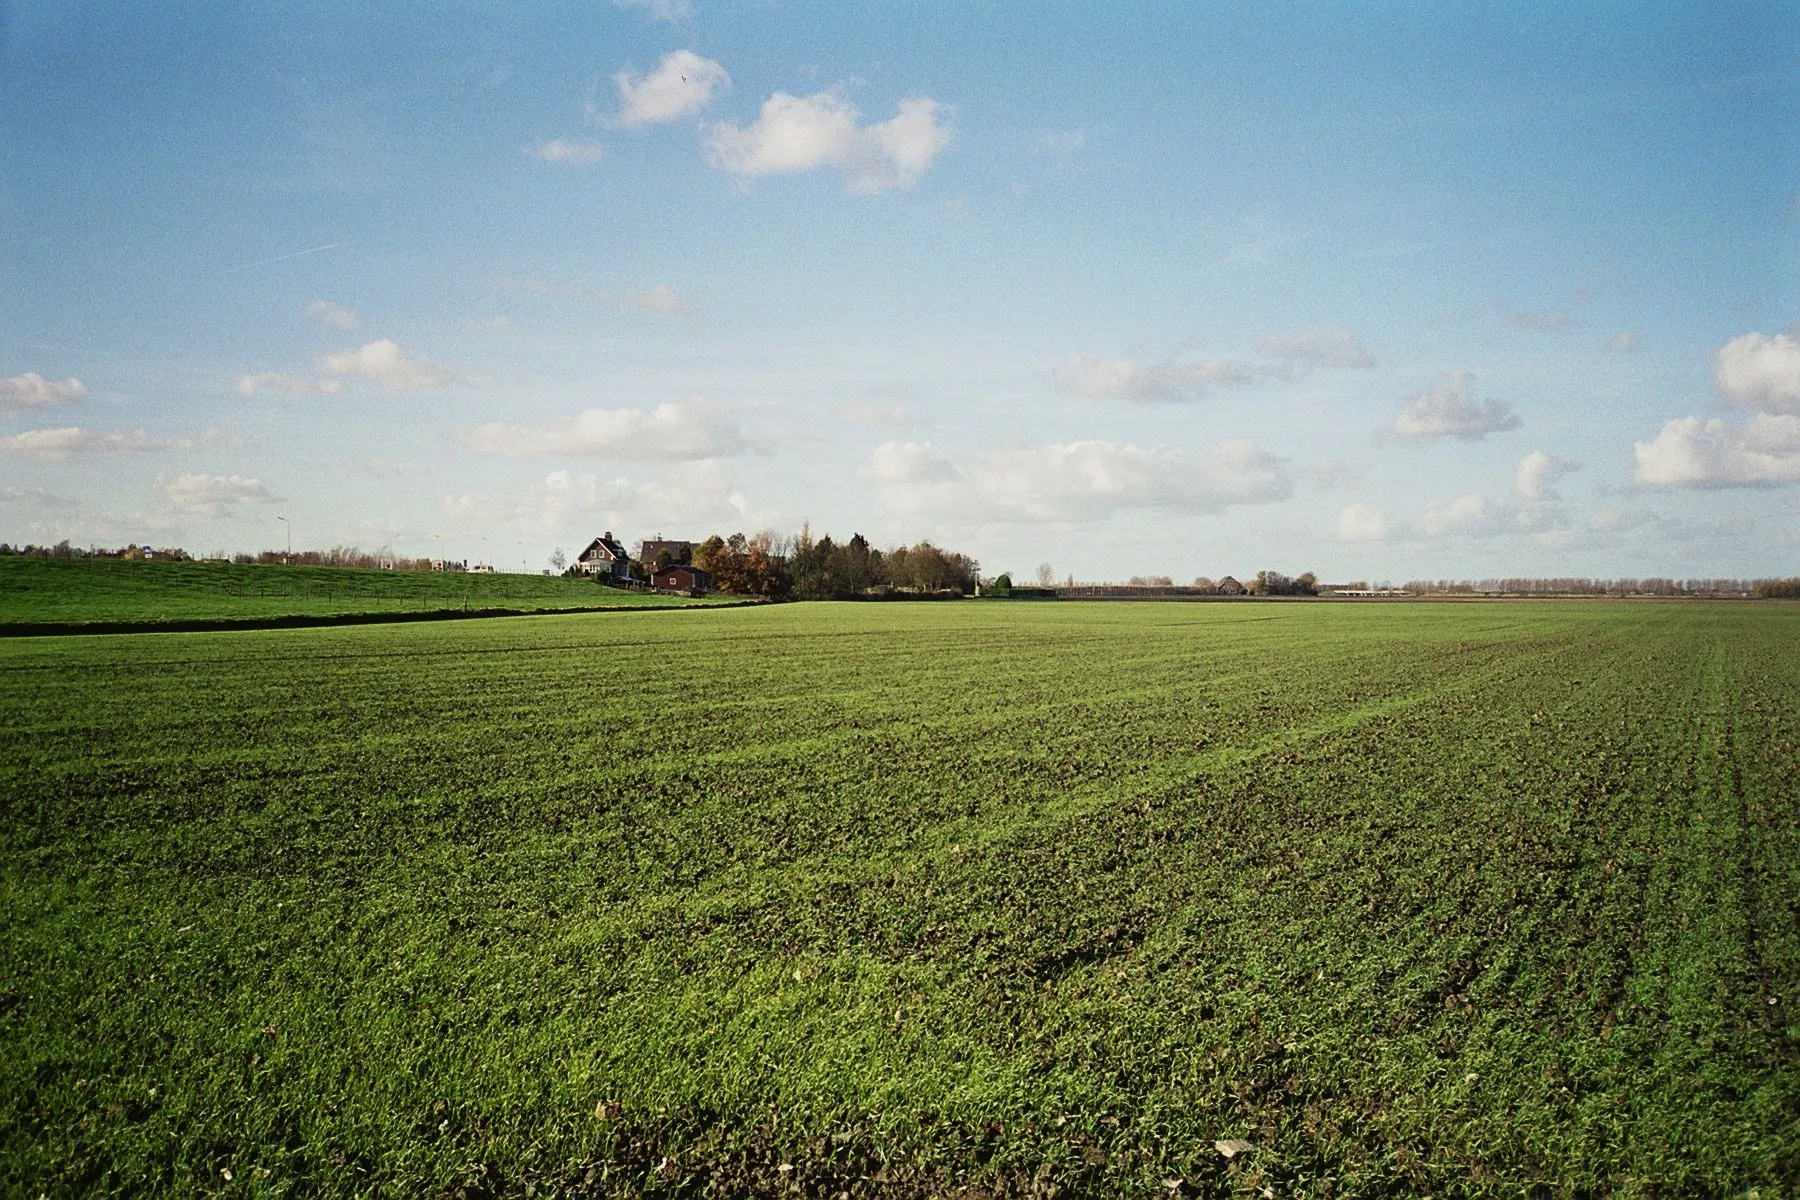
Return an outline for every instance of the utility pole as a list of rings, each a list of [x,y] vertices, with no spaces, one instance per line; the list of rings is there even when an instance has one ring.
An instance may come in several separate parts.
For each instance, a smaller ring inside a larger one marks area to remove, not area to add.
[[[286,549],[284,553],[283,564],[290,565],[291,553],[291,525],[286,516],[277,516],[277,519],[283,523],[286,534]]]

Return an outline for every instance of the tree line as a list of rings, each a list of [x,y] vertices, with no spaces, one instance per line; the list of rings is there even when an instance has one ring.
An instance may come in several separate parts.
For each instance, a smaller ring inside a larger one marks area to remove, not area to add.
[[[872,546],[859,532],[840,543],[828,535],[815,537],[808,526],[788,538],[769,533],[713,535],[693,548],[690,564],[711,573],[719,590],[778,599],[842,599],[889,595],[966,594],[975,590],[980,565],[972,557],[940,548],[927,541],[883,551]]]
[[[1708,578],[1676,579],[1658,577],[1606,579],[1578,577],[1539,578],[1515,577],[1474,580],[1412,580],[1404,585],[1406,590],[1418,594],[1481,594],[1607,596],[1661,596],[1665,597],[1752,596],[1759,598],[1800,598],[1800,580]]]

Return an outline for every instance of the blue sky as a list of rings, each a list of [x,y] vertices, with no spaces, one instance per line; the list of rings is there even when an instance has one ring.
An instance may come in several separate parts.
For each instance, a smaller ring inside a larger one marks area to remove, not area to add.
[[[929,538],[1020,574],[1043,562],[1083,580],[1312,569],[1331,579],[1530,574],[1751,575],[1800,573],[1800,11],[1789,5],[1085,5],[589,2],[577,4],[16,4],[0,10],[0,540],[178,543],[198,552],[278,545],[343,543],[531,565],[608,528],[628,539],[812,526],[890,544]]]

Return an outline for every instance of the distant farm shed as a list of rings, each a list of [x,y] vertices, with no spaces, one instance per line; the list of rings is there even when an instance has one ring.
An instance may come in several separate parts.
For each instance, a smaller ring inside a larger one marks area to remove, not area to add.
[[[681,563],[653,573],[651,577],[651,585],[654,590],[671,591],[710,592],[716,590],[716,581],[709,571]]]
[[[1216,589],[1219,595],[1246,595],[1249,590],[1232,576],[1224,576],[1218,583]]]

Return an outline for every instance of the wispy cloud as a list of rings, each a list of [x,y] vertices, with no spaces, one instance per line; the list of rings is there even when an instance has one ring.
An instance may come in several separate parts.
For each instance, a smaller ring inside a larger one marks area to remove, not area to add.
[[[170,509],[179,514],[192,516],[235,517],[248,505],[280,502],[282,498],[275,495],[256,478],[233,475],[216,475],[183,473],[161,486],[162,497]]]
[[[662,23],[673,24],[690,20],[694,14],[693,0],[612,0],[619,9],[640,11],[651,20]]]
[[[240,375],[235,388],[240,395],[251,396],[261,391],[270,390],[296,395],[330,395],[340,393],[344,385],[338,380],[311,379],[281,372],[263,372]]]
[[[307,307],[307,314],[320,323],[330,327],[345,330],[356,329],[360,323],[359,316],[352,310],[329,300],[321,299],[313,302]]]
[[[0,452],[47,462],[57,462],[79,457],[94,457],[157,452],[189,447],[194,444],[192,439],[156,437],[142,430],[119,432],[98,432],[76,426],[28,431],[0,438]]]
[[[733,456],[751,448],[735,422],[720,415],[711,404],[699,398],[685,402],[667,403],[652,409],[623,408],[611,409],[590,408],[570,418],[530,424],[491,423],[463,432],[458,439],[473,450],[513,457],[603,457],[632,460],[693,460]]]
[[[865,461],[860,474],[874,485],[878,501],[888,510],[1001,521],[1046,522],[1101,520],[1139,509],[1208,514],[1236,505],[1278,501],[1293,493],[1285,462],[1246,441],[1228,441],[1199,456],[1174,447],[1143,447],[1106,441],[1085,441],[1009,449],[979,456],[967,471],[925,443],[890,442],[876,448]]]
[[[697,320],[701,315],[698,308],[673,287],[665,283],[659,283],[646,288],[611,292],[580,284],[536,279],[504,279],[496,281],[496,286],[511,290],[520,290],[550,297],[573,299],[622,309]]]
[[[1150,402],[1191,400],[1205,395],[1215,387],[1242,386],[1255,381],[1256,371],[1242,363],[1221,359],[1166,360],[1153,363],[1140,363],[1135,360],[1081,355],[1071,357],[1052,371],[1052,384],[1063,393],[1094,398]]]
[[[526,148],[526,154],[541,161],[556,163],[587,165],[597,162],[604,156],[605,148],[600,143],[591,141],[576,141],[557,138],[535,144]]]

